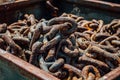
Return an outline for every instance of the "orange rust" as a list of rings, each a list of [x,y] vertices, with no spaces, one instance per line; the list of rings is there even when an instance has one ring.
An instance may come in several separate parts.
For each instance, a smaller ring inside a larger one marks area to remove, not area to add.
[[[21,74],[25,73],[29,73],[24,75],[24,76],[29,77],[27,76],[28,74],[32,76],[30,77],[34,77],[38,79],[39,80],[59,80],[59,79],[42,70],[32,65],[17,57],[7,52],[2,50],[1,48],[0,51],[0,60],[4,60],[6,62],[12,64],[9,66],[14,65],[12,66],[18,69],[19,69]]]

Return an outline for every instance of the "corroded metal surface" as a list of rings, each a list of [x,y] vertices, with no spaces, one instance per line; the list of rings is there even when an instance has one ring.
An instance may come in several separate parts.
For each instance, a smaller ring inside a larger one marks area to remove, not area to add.
[[[25,62],[20,59],[19,59],[14,56],[12,56],[12,55],[5,52],[1,50],[0,51],[0,61],[5,62],[6,62],[8,67],[8,65],[13,69],[19,70],[17,71],[19,72],[23,75],[28,77],[32,79],[32,80],[37,78],[38,80],[41,79],[45,79],[49,80],[47,79],[56,80],[52,78],[54,77],[49,77],[51,78],[47,77],[50,75],[45,73],[47,72],[42,71],[35,67]],[[66,1],[71,1],[76,2],[80,4],[86,4],[83,6],[90,6],[98,8],[108,10],[116,12],[120,12],[120,5],[116,4],[113,4],[104,2],[104,3],[100,1],[86,0],[82,1],[78,0],[68,0]],[[113,79],[119,76],[120,75],[119,70],[120,72],[120,69],[118,68],[109,73],[105,75],[102,79],[107,79],[105,80],[112,79]],[[1,5],[2,7],[0,7],[0,10],[5,10],[2,12],[4,15],[4,11],[7,9],[8,10],[14,9],[15,7],[19,8],[22,3],[18,3],[18,7],[16,4],[16,6],[12,6],[5,9],[5,6]],[[40,1],[38,0],[34,0],[32,1],[36,3]],[[31,3],[24,2],[26,3],[24,4],[28,3],[27,4],[31,5]],[[9,15],[9,14],[10,13],[6,14]],[[31,77],[35,76],[34,77],[34,78]],[[9,5],[11,4],[6,4]],[[3,16],[2,17],[4,20]],[[9,65],[11,64],[12,66]],[[13,2],[12,4],[14,4]],[[4,16],[6,16],[5,14]],[[96,5],[93,5],[94,4]],[[12,15],[12,12],[11,13]]]
[[[43,12],[42,9],[43,11],[42,7],[44,7],[43,4],[44,1],[42,0],[29,0],[31,1],[25,0],[20,0],[20,1],[8,3],[9,2],[1,4],[0,5],[0,23],[11,23],[16,21],[21,18],[24,14],[28,13],[32,13],[36,15],[36,17],[39,17],[39,19],[42,15],[43,17],[42,12]]]
[[[21,1],[10,2],[6,2],[2,4],[0,4],[0,11],[4,11],[13,9],[20,8],[33,4],[39,3],[40,2],[44,0],[29,0],[31,1],[27,0],[19,0]],[[21,5],[22,5],[22,6],[21,7]]]
[[[17,73],[20,73],[23,77],[24,75],[24,79],[26,80],[60,80],[58,79],[44,71],[39,69],[32,65],[16,57],[11,54],[4,51],[0,49],[0,62],[4,62],[5,63],[10,67],[11,67],[11,69],[17,70]],[[18,77],[19,80],[20,80],[19,78],[21,77]],[[24,80],[22,78],[21,80]]]
[[[119,4],[107,2],[98,0],[65,0],[69,2],[83,4],[81,5],[95,7],[101,9],[112,11],[116,12],[120,12],[120,5]]]
[[[107,74],[103,76],[100,80],[113,80],[119,77],[120,75],[120,67],[117,67],[117,68]],[[119,80],[120,78],[118,79],[116,80]]]

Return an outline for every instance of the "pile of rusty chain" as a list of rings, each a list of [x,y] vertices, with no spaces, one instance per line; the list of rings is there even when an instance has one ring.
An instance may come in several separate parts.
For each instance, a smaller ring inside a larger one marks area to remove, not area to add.
[[[102,20],[94,20],[94,19],[90,21],[86,20],[82,17],[80,17],[76,16],[76,15],[63,13],[60,17],[56,17],[49,20],[42,19],[39,21],[35,19],[34,15],[25,15],[25,19],[24,20],[20,20],[8,26],[5,24],[1,24],[0,27],[0,47],[5,50],[17,56],[30,63],[55,76],[63,80],[97,80],[107,73],[119,66],[120,62],[120,21],[119,19],[115,19],[110,23],[105,25]]]

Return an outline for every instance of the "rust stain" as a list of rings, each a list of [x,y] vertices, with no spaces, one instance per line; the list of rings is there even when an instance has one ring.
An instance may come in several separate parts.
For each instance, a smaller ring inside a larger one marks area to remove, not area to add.
[[[11,54],[6,52],[7,51],[3,51],[1,48],[0,50],[0,57],[6,60],[6,61],[12,63],[10,64],[15,64],[16,66],[17,67],[25,72],[30,74],[31,75],[35,77],[39,80],[60,80],[55,77],[42,70],[41,70],[38,68],[26,62],[15,56]]]

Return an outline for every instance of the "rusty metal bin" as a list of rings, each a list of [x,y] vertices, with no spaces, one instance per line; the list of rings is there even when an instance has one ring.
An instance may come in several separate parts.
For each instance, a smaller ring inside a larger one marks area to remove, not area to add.
[[[11,54],[4,51],[0,49],[0,80],[60,80],[58,79],[42,70],[41,70],[30,64],[22,60],[17,57],[16,57]]]
[[[60,15],[64,12],[69,13],[73,13],[73,14],[85,17],[85,19],[89,20],[94,19],[101,19],[105,21],[105,23],[107,23],[114,19],[116,19],[120,18],[120,4],[110,3],[101,1],[89,0],[55,0],[56,2],[56,6],[60,9],[59,14]],[[34,66],[16,57],[15,56],[0,49],[0,80],[37,80],[60,80],[55,77],[42,70],[41,70]],[[24,14],[26,13],[31,14],[31,13],[34,14],[37,19],[45,18],[48,19],[52,18],[48,11],[45,9],[47,9],[45,4],[45,0],[33,0],[27,1],[28,0],[24,1],[12,3],[9,3],[0,5],[0,23],[7,23],[9,24],[14,22],[18,20],[18,19],[22,19]],[[120,79],[120,68],[118,68],[110,72],[111,73],[114,75],[110,75],[109,73],[102,77],[101,80],[105,80]],[[57,4],[58,3],[60,4]],[[22,5],[24,6],[21,6]]]

